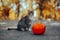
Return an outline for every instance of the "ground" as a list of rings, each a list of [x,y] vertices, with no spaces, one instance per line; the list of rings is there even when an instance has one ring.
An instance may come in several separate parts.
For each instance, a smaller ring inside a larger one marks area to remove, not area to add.
[[[16,27],[16,26],[18,22],[19,21],[0,21],[0,40],[60,40],[60,22],[58,21],[59,22],[55,21],[43,21],[41,22],[45,23],[46,27],[46,30],[44,35],[35,35],[31,32],[27,31],[24,32],[15,30],[7,30],[8,27]]]

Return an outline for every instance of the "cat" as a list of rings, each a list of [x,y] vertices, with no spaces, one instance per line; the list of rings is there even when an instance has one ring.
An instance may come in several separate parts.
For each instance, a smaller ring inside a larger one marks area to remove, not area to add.
[[[32,20],[30,18],[31,15],[33,15],[33,11],[29,11],[27,16],[23,17],[22,18],[22,19],[18,21],[17,28],[16,29],[10,28],[7,29],[10,30],[14,30],[25,31],[29,31],[30,25],[31,27],[31,22]]]
[[[30,26],[29,22],[30,24],[30,21],[29,16],[26,16],[20,20],[19,21],[17,25],[17,30],[22,31],[28,31],[28,30]]]
[[[28,15],[24,17],[20,20],[19,21],[17,25],[17,30],[22,31],[29,31],[30,26],[31,28],[31,23],[32,21],[30,17],[33,15],[33,11],[29,10],[28,11]]]

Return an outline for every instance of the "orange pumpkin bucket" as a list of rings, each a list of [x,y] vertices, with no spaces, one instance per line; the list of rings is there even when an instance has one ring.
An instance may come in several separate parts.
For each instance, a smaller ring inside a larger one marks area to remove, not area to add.
[[[32,27],[32,32],[35,34],[39,35],[40,34],[44,34],[46,29],[45,25],[41,23],[35,23]]]

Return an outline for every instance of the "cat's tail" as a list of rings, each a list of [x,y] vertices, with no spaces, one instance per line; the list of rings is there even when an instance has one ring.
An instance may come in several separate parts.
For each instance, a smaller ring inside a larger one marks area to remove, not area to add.
[[[17,30],[17,28],[8,28],[8,30]]]

